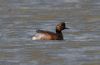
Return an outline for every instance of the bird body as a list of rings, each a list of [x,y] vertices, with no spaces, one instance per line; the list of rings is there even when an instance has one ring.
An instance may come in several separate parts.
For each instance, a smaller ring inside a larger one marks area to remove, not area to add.
[[[65,27],[65,23],[64,22],[60,22],[62,23],[57,24],[56,28],[56,32],[55,33],[53,32],[43,30],[39,30],[35,31],[37,32],[32,38],[32,40],[63,40],[63,37],[62,30],[67,29],[69,29]]]

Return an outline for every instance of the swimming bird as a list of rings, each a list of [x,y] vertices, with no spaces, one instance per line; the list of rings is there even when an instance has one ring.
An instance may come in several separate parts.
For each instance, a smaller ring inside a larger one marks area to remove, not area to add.
[[[55,33],[53,32],[43,30],[39,30],[35,31],[37,32],[32,38],[32,40],[63,40],[63,37],[62,30],[66,29],[70,29],[65,27],[67,26],[66,25],[65,22],[61,22],[57,24],[56,27],[55,31],[57,31]]]

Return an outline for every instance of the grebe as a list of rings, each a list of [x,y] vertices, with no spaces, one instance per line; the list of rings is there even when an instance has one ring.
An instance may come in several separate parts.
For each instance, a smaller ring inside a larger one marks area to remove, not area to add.
[[[63,40],[63,37],[62,30],[66,29],[70,29],[68,28],[66,28],[65,23],[66,22],[62,22],[56,25],[56,32],[55,33],[53,32],[43,30],[39,30],[35,31],[37,32],[32,38],[32,40]]]

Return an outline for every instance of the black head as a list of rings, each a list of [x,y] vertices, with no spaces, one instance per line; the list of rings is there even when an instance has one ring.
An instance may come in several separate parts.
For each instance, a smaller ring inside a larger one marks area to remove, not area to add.
[[[69,29],[70,28],[66,28],[66,26],[65,22],[60,22],[62,23],[57,24],[56,29],[57,31],[61,31],[65,29]]]

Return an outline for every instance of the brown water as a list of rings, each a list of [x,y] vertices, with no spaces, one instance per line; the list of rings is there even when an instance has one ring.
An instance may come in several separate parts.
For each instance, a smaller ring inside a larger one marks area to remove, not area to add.
[[[98,0],[61,0],[63,1],[59,0],[0,0],[0,65],[100,65],[100,1]],[[65,40],[61,41],[35,41],[31,40],[31,37],[37,32],[34,32],[38,29],[49,30],[54,32],[55,26],[58,23],[62,21],[64,21],[66,22],[66,26],[70,28],[71,29],[65,30],[63,31],[64,37]]]

